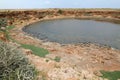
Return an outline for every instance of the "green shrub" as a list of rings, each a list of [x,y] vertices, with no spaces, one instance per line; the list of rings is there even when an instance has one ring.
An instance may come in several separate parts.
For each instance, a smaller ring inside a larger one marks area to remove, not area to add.
[[[0,80],[37,80],[35,79],[36,75],[36,71],[35,68],[31,65],[29,64],[28,60],[27,60],[19,49],[10,45],[6,44],[2,42],[0,42]]]
[[[0,18],[0,30],[5,31],[6,30],[5,27],[6,29],[7,23],[7,19],[3,18]],[[4,29],[2,29],[3,27]]]
[[[4,27],[5,26],[7,25],[7,19],[5,18],[0,18],[0,26]]]
[[[62,14],[63,12],[60,8],[58,11],[59,14]]]
[[[57,62],[60,62],[61,58],[62,57],[56,56],[54,60]]]

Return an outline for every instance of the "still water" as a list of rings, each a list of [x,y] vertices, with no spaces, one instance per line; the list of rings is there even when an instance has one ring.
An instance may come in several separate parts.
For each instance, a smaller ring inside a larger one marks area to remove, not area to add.
[[[54,20],[38,22],[25,27],[23,30],[29,34],[33,35],[33,36],[43,40],[46,40],[60,43],[65,44],[69,44],[73,43],[73,44],[77,43],[81,43],[81,42],[85,43],[86,42],[97,43],[110,46],[116,48],[120,49],[120,24],[116,24],[107,22],[103,22],[90,20],[86,20],[70,19],[63,19],[61,20]]]

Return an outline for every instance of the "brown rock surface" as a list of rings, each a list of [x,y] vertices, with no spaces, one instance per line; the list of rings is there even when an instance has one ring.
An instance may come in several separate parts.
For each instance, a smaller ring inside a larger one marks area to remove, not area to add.
[[[5,41],[6,43],[7,39],[5,35],[5,33],[1,32],[0,33],[0,40]]]

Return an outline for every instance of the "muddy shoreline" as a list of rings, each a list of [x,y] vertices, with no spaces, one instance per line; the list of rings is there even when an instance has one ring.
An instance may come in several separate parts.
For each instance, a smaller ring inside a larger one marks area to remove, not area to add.
[[[57,18],[53,18],[47,19],[49,18],[45,19],[41,19],[41,20],[30,23],[29,24],[24,26],[24,27],[21,28],[21,30],[27,34],[27,35],[38,39],[38,37],[36,37],[33,35],[29,34],[29,32],[26,32],[24,31],[26,27],[29,27],[29,25],[34,24],[38,22],[40,22],[52,20],[66,19],[73,19],[86,20],[92,20],[104,22],[115,23],[116,24],[120,24],[119,21],[120,23],[120,20],[118,19],[114,19],[110,18],[112,19],[106,18],[93,18],[89,17],[91,18],[87,17],[88,18],[85,17],[79,18],[71,16],[72,17],[61,17],[63,18],[59,17]],[[96,42],[92,43],[90,42],[86,42],[82,43],[84,42],[81,42],[77,43],[71,43],[71,45],[84,45],[88,44],[86,45],[93,44],[100,47],[104,47],[113,48],[113,47],[105,44],[101,44]],[[39,39],[44,42],[49,42],[49,40],[43,39]],[[59,44],[63,45],[67,45],[68,44],[59,43]],[[54,43],[58,43],[57,42],[53,41],[55,42],[51,41]],[[115,48],[114,47],[114,49],[115,49]],[[116,47],[116,49],[117,49],[117,48]]]

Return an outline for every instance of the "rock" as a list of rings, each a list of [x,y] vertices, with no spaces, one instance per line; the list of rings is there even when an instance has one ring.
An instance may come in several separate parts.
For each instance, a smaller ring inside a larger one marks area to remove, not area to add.
[[[102,76],[102,74],[98,71],[94,71],[94,74],[97,76]]]
[[[32,54],[32,51],[28,49],[25,49],[25,53],[28,55]]]
[[[7,41],[7,39],[4,33],[0,33],[0,40],[5,41]]]
[[[1,30],[6,30],[6,28],[5,27],[1,27]]]
[[[92,79],[94,75],[93,74],[86,70],[82,70],[81,73],[82,78],[85,79]]]

